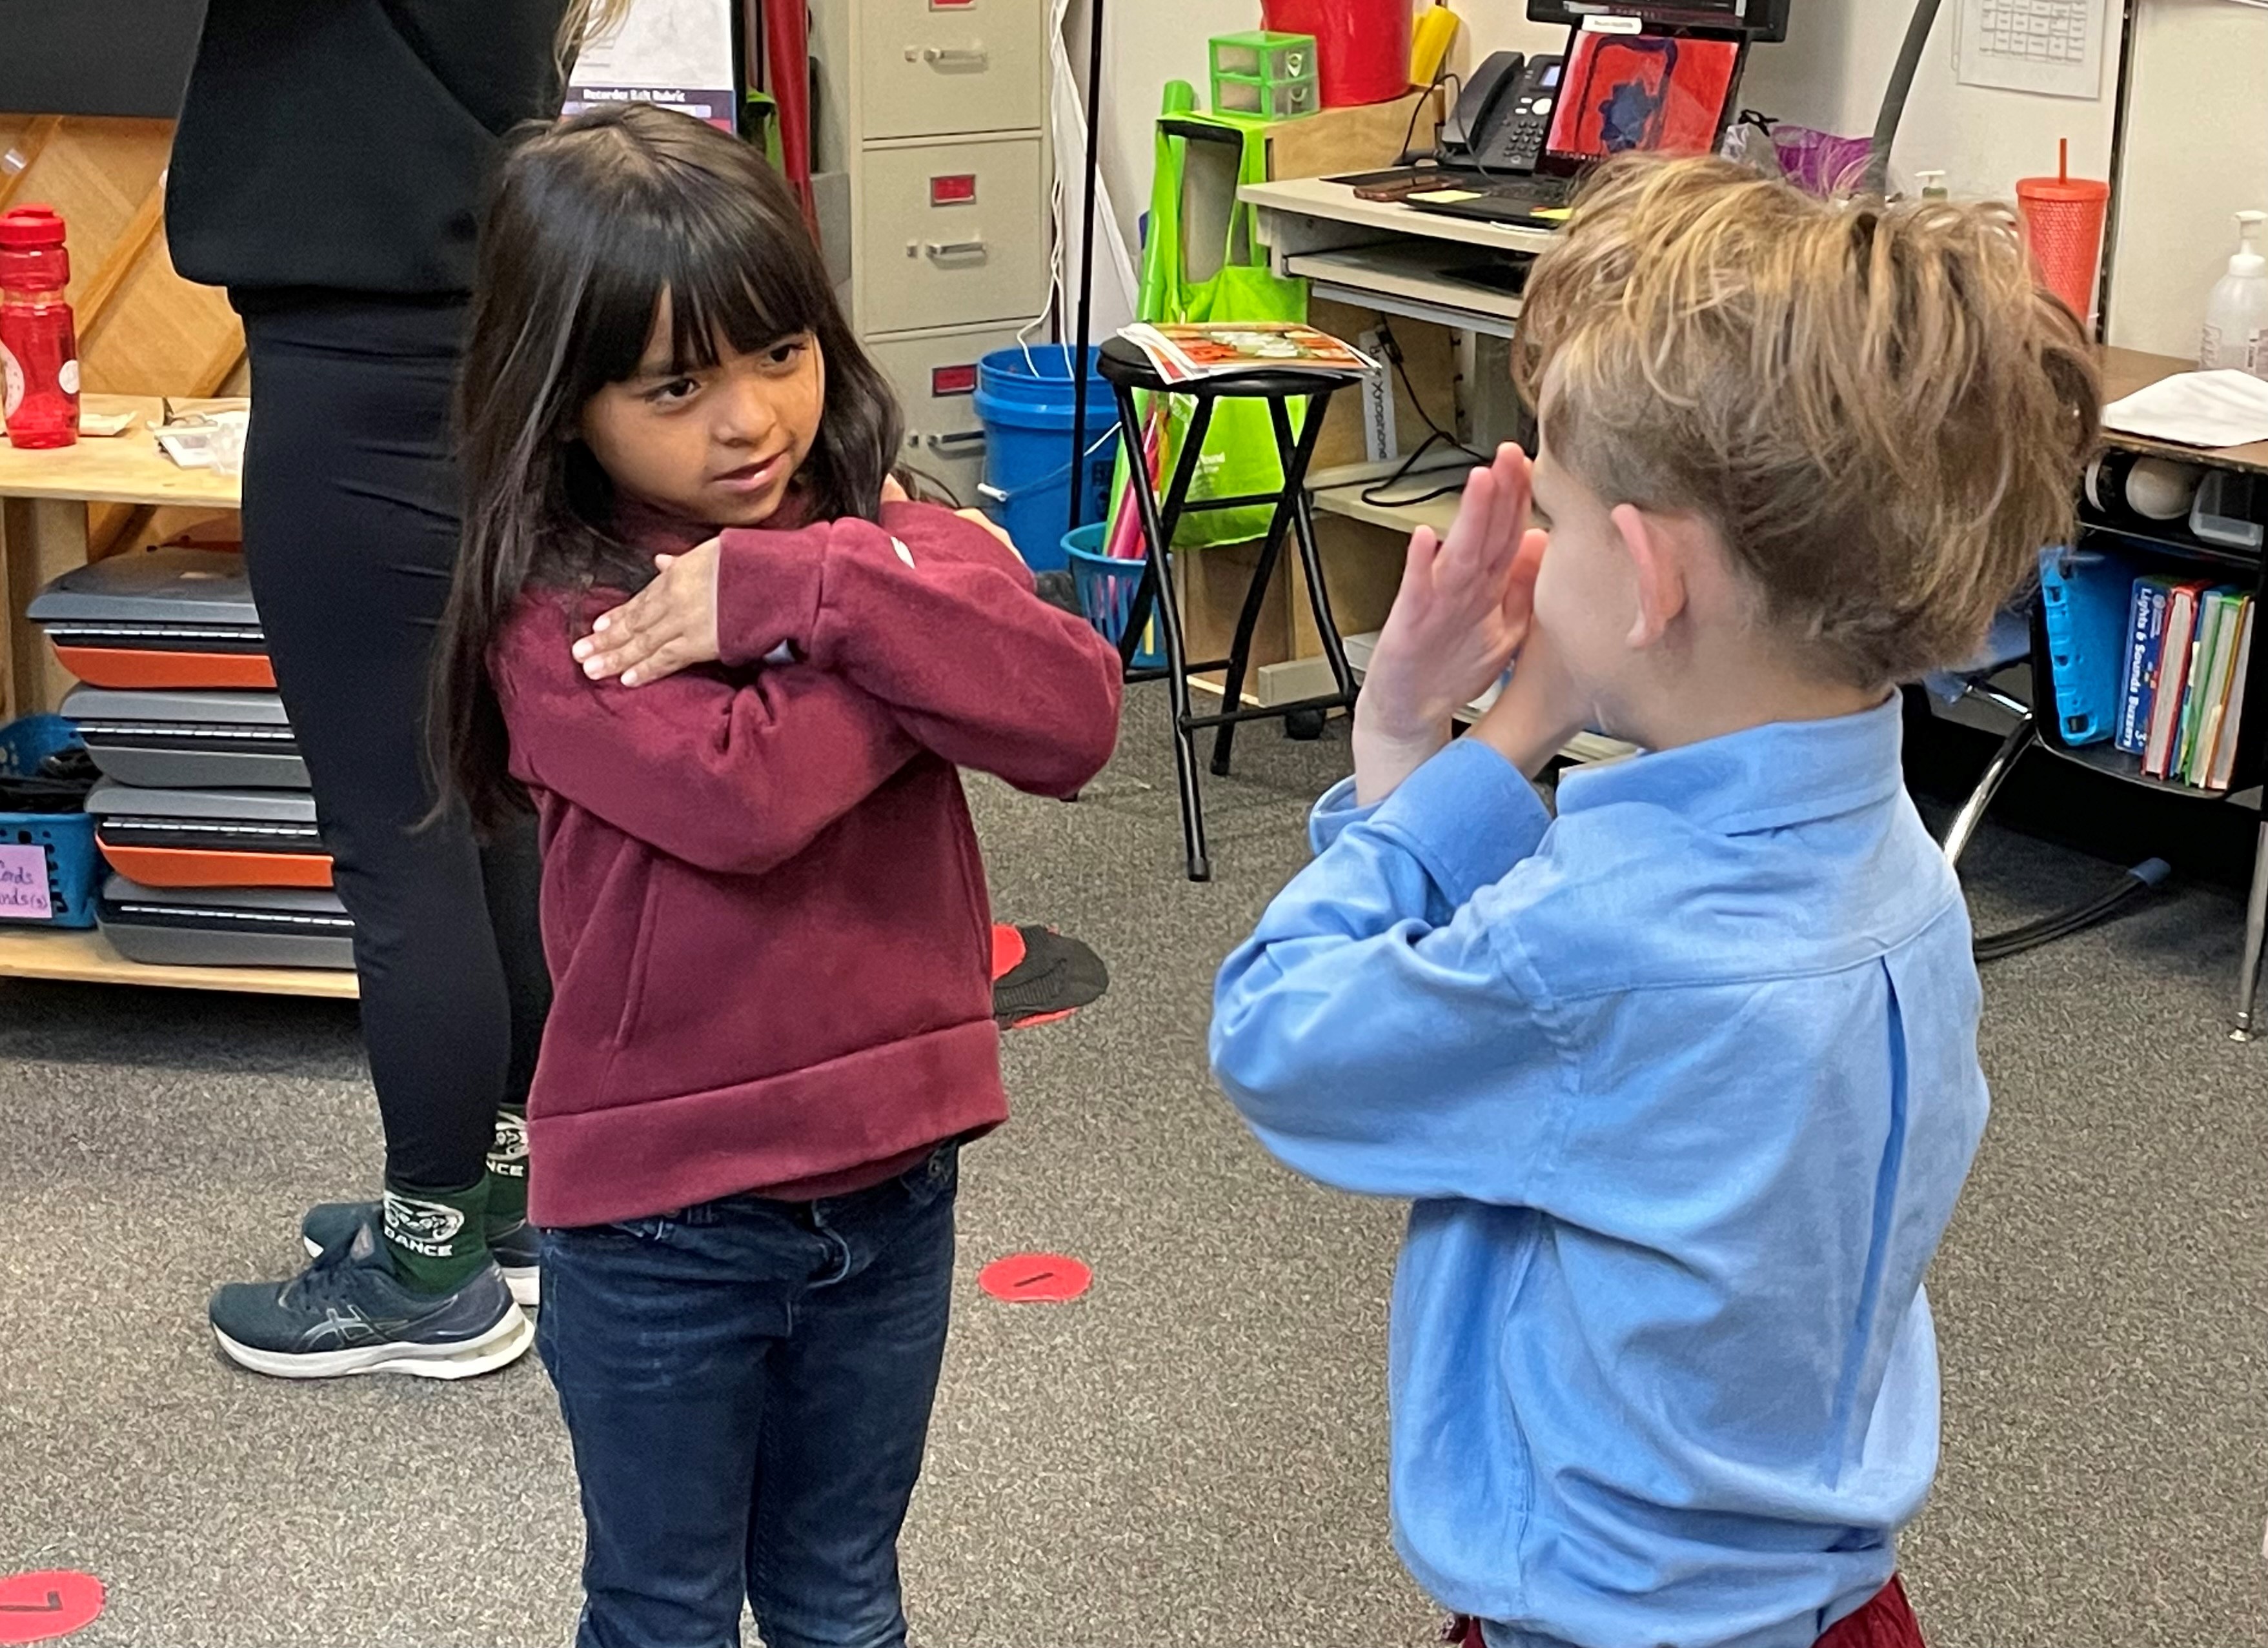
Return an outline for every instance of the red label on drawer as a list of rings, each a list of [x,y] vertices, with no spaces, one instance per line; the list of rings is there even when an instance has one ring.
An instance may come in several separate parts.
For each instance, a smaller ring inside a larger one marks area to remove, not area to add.
[[[932,205],[938,206],[974,202],[976,199],[976,176],[972,173],[934,176],[929,180]]]
[[[933,398],[957,396],[973,394],[977,383],[977,366],[972,364],[934,367],[932,375],[932,394]]]
[[[976,0],[929,0],[929,8],[933,11],[958,11],[972,9]]]

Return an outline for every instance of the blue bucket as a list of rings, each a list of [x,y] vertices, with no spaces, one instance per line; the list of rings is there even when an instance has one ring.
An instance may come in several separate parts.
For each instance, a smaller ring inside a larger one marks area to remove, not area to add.
[[[1103,522],[1079,527],[1060,537],[1062,552],[1071,569],[1082,612],[1100,634],[1115,646],[1122,642],[1145,564],[1145,560],[1113,557],[1102,553],[1108,526]],[[1135,668],[1164,668],[1167,662],[1161,626],[1154,603],[1143,638],[1129,661]]]
[[[1023,558],[1034,570],[1061,570],[1066,564],[1062,545],[1070,503],[1071,435],[1076,410],[1065,345],[997,349],[981,359],[974,405],[985,430],[985,474],[982,495],[987,512],[1006,528]],[[1088,451],[1084,463],[1079,519],[1099,522],[1107,511],[1117,443],[1116,399],[1093,366],[1097,352],[1090,349],[1085,386]]]

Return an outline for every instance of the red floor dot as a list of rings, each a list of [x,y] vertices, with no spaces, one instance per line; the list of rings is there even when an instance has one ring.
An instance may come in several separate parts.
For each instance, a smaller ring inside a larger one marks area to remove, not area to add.
[[[92,1622],[103,1610],[105,1593],[101,1581],[83,1572],[56,1570],[0,1576],[0,1645],[45,1642],[73,1634]]]
[[[994,1298],[1012,1303],[1060,1303],[1075,1299],[1088,1291],[1093,1275],[1088,1266],[1075,1259],[1057,1254],[1035,1253],[1012,1255],[989,1264],[978,1276],[979,1285]]]

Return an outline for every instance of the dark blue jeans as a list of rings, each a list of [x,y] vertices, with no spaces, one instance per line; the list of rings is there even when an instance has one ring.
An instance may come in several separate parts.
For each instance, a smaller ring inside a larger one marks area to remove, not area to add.
[[[736,1648],[744,1593],[769,1648],[903,1648],[897,1539],[921,1466],[946,1333],[954,1256],[957,1147],[948,1144],[909,1173],[852,1196],[804,1204],[736,1196],[628,1224],[545,1231],[538,1346],[556,1387],[574,1451],[586,1526],[585,1596],[576,1648]]]

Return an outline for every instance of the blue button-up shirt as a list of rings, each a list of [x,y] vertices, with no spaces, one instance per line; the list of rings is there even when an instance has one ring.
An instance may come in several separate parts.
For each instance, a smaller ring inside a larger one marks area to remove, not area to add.
[[[1344,784],[1314,810],[1315,860],[1283,891],[1219,976],[1211,1048],[1218,1077],[1268,1149],[1323,1183],[1415,1203],[1395,1287],[1390,1372],[1393,1520],[1403,1559],[1438,1601],[1491,1622],[1491,1643],[1526,1648],[1805,1648],[1891,1576],[1896,1531],[1918,1511],[1936,1467],[1939,1391],[1933,1331],[1921,1283],[1983,1130],[1988,1100],[1975,1048],[1980,997],[1960,889],[1902,789],[1896,703],[1852,717],[1768,726],[1565,776],[1556,822],[1508,762],[1469,739],[1444,750],[1375,809],[1359,809]]]

